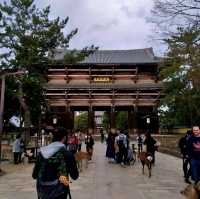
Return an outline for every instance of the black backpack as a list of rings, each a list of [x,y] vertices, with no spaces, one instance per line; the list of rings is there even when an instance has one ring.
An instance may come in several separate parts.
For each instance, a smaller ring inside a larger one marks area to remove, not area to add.
[[[185,154],[187,150],[187,144],[186,137],[182,137],[179,142],[179,147],[181,151],[182,154]]]
[[[41,169],[48,170],[49,164],[48,160],[45,160],[40,153],[38,156],[38,161],[40,161],[40,168],[36,168],[36,164],[35,167],[34,166],[32,177],[35,179],[37,179],[37,189],[38,199],[53,199],[57,198],[61,195],[65,193],[68,197],[69,195],[69,199],[71,199],[71,195],[69,187],[64,186],[62,183],[60,183],[58,179],[53,181],[48,182],[44,182],[42,181],[43,177],[45,177],[46,172],[44,173],[40,176],[39,175]]]

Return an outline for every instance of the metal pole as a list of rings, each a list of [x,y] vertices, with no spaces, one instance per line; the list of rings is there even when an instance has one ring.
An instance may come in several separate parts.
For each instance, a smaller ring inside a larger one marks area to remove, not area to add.
[[[0,165],[1,163],[2,152],[1,148],[2,148],[1,144],[2,140],[3,128],[3,118],[4,106],[4,102],[5,86],[5,75],[2,75],[1,80],[1,94],[0,109]]]

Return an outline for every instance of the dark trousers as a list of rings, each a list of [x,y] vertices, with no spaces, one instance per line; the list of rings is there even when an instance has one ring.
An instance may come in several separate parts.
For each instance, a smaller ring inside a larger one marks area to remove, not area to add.
[[[71,194],[70,197],[68,193],[64,193],[66,194],[63,194],[56,198],[54,199],[69,199],[67,198],[71,199]]]
[[[154,151],[152,152],[151,152],[153,160],[152,159],[152,164],[155,164],[155,151]]]
[[[81,151],[82,145],[83,144],[78,144],[78,151]]]
[[[20,153],[18,152],[14,152],[14,164],[18,164],[20,160]]]
[[[54,197],[54,199],[72,199],[70,189],[69,187],[69,190],[62,194],[57,197]],[[47,197],[48,194],[45,196],[41,197],[39,196],[41,191],[38,181],[37,182],[36,186],[37,188],[38,199],[49,199],[47,198],[48,196]],[[49,192],[48,190],[47,194],[48,192]]]
[[[183,167],[184,177],[187,181],[188,180],[191,174],[191,169],[190,160],[188,158],[184,157],[183,158]]]
[[[71,199],[71,193],[69,196],[69,193],[65,193],[61,195],[60,196],[55,198],[56,199]],[[38,199],[41,199],[39,196]]]
[[[127,157],[128,153],[127,155],[127,149],[124,147],[119,147],[118,159],[118,163],[122,163],[122,161],[125,165],[127,162]]]
[[[143,151],[143,147],[142,144],[138,144],[138,153],[139,153]]]

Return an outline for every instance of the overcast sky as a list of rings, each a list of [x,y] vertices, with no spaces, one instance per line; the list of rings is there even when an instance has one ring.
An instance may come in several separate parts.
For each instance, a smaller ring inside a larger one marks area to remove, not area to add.
[[[68,30],[70,30],[77,27],[79,30],[78,34],[71,40],[70,44],[70,48],[81,48],[93,44],[100,47],[100,49],[127,49],[144,48],[154,46],[155,51],[159,52],[160,48],[153,42],[151,38],[152,32],[152,24],[147,23],[147,19],[150,15],[150,12],[153,5],[153,0],[35,0],[36,4],[41,8],[51,4],[51,14],[53,18],[58,16],[63,17],[69,16]]]

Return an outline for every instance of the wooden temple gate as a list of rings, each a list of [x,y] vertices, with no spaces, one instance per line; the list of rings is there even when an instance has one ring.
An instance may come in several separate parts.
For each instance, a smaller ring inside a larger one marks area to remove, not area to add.
[[[88,111],[88,128],[91,133],[94,131],[94,111],[106,111],[110,113],[110,123],[111,131],[115,132],[116,129],[115,120],[116,111],[128,111],[128,128],[130,133],[140,132],[150,128],[154,133],[158,132],[159,123],[158,121],[157,106],[159,102],[162,85],[158,78],[158,68],[159,60],[155,57],[151,48],[146,49],[130,50],[100,50],[91,55],[81,62],[76,64],[64,64],[50,65],[48,71],[48,83],[46,87],[46,99],[51,111],[53,117],[56,117],[58,121],[57,124],[65,127],[68,129],[73,129],[73,117],[74,111]],[[64,55],[64,51],[60,50],[54,55],[56,60],[62,59]],[[51,124],[53,121],[51,117],[50,122]]]

